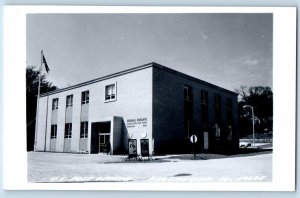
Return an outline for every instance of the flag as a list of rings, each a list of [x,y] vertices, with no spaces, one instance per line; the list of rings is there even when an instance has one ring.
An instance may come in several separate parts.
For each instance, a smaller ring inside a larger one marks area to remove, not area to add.
[[[43,54],[42,57],[43,55],[43,63],[45,67],[46,72],[49,73],[50,70],[48,66],[45,58]]]

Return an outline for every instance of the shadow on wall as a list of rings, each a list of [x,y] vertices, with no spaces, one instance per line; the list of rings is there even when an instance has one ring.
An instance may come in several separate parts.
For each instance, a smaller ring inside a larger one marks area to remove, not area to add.
[[[122,142],[121,140],[122,144],[118,149],[118,150],[115,151],[115,154],[128,154],[128,141],[129,137],[128,136],[128,132],[127,128],[123,119],[122,120]]]

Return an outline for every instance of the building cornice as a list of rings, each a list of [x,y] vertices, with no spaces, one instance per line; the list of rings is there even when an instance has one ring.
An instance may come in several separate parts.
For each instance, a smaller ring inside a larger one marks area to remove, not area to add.
[[[188,79],[197,82],[199,82],[206,85],[234,95],[238,95],[238,94],[232,91],[226,89],[207,82],[188,75],[175,70],[169,68],[154,62],[153,62],[132,68],[125,70],[112,74],[81,83],[67,87],[55,90],[41,94],[40,97],[48,96],[54,94],[74,89],[88,85],[116,77],[130,73],[153,67],[169,72],[174,74]]]

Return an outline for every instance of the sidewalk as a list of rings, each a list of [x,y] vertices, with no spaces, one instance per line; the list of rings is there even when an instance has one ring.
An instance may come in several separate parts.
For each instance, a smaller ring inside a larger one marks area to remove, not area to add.
[[[31,160],[36,161],[37,159],[42,161],[45,163],[61,163],[65,161],[70,161],[75,160],[81,163],[96,163],[100,164],[123,163],[135,163],[142,162],[146,163],[150,163],[171,162],[176,161],[207,160],[212,160],[228,158],[233,158],[253,156],[268,154],[272,153],[272,146],[265,144],[256,145],[258,146],[240,149],[237,153],[230,154],[222,153],[196,153],[194,158],[194,154],[174,154],[156,155],[152,155],[153,160],[149,160],[147,157],[141,158],[141,161],[135,159],[131,159],[130,161],[126,160],[127,155],[117,155],[95,154],[83,154],[65,153],[43,152],[28,152],[28,162],[30,163]],[[55,158],[52,157],[55,156]]]

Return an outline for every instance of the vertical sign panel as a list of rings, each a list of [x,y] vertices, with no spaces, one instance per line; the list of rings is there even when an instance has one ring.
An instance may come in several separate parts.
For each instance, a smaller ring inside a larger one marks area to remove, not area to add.
[[[142,139],[140,140],[141,146],[141,156],[144,157],[148,157],[149,155],[149,140],[147,139]]]
[[[129,156],[132,157],[137,156],[137,140],[135,139],[129,139],[128,142]]]
[[[208,150],[209,148],[209,138],[208,140],[209,136],[208,138],[208,132],[204,132],[204,150]]]

